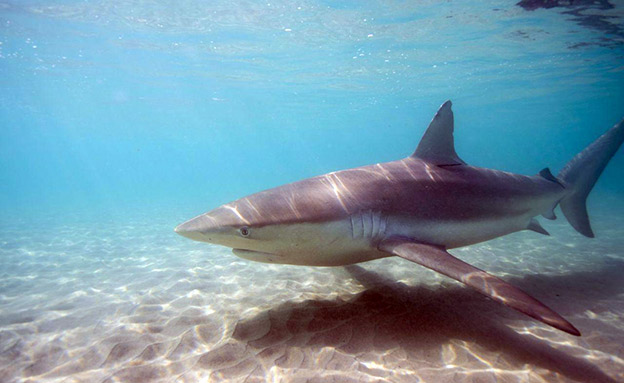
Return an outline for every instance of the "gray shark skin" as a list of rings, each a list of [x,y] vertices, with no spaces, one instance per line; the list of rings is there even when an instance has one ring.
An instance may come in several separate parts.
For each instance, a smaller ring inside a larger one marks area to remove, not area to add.
[[[190,239],[231,247],[235,255],[250,260],[273,263],[318,266],[342,266],[392,256],[398,256],[451,277],[504,304],[565,332],[579,336],[581,332],[555,312],[517,288],[452,256],[446,250],[485,241],[521,230],[529,230],[548,235],[534,217],[541,215],[549,219],[556,219],[553,210],[559,203],[570,224],[583,235],[593,237],[585,205],[586,198],[602,171],[624,140],[624,125],[622,121],[571,160],[556,178],[547,168],[534,177],[469,166],[455,152],[453,136],[454,124],[451,102],[447,101],[440,107],[413,155],[404,159],[325,174],[257,193],[224,205],[175,227],[177,233]]]

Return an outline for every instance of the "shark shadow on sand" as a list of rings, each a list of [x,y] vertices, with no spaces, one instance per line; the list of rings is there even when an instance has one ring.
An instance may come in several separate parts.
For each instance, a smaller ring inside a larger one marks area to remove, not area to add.
[[[492,367],[507,370],[522,370],[528,365],[562,375],[565,379],[584,382],[617,382],[588,360],[578,356],[578,350],[567,346],[553,347],[548,341],[539,339],[540,331],[552,331],[546,327],[532,329],[539,337],[517,333],[524,325],[517,322],[526,318],[474,292],[459,285],[433,289],[422,285],[410,286],[389,279],[359,266],[346,266],[347,272],[367,289],[348,300],[308,300],[301,302],[286,302],[237,324],[232,338],[262,365],[275,365],[286,368],[300,368],[310,364],[318,368],[340,369],[339,365],[321,367],[305,358],[314,360],[323,348],[331,347],[351,361],[378,357],[383,365],[409,367],[401,358],[416,361],[441,353],[443,347],[451,343],[462,345],[469,352],[471,347],[478,348],[477,352],[497,352],[499,356]],[[580,299],[574,307],[557,307],[565,315],[579,314],[575,307],[584,310],[592,308],[597,302],[624,292],[621,275],[624,270],[624,261],[608,259],[601,269],[561,276],[533,275],[522,278],[510,278],[515,285],[529,292],[564,290],[565,300]],[[592,326],[596,320],[576,319],[582,325]],[[602,331],[611,333],[619,331],[613,328]],[[445,364],[440,355],[439,365],[443,368]],[[585,289],[586,285],[592,285],[592,292]],[[454,364],[463,364],[461,359]]]

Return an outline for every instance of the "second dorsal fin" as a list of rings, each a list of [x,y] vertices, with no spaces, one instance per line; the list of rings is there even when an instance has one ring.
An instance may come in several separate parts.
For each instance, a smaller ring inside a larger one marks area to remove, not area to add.
[[[563,187],[564,187],[561,182],[561,181],[556,178],[551,172],[549,168],[543,168],[539,173],[540,176],[545,179],[553,182],[558,184]]]
[[[412,157],[417,157],[431,163],[438,165],[455,165],[466,164],[460,159],[455,151],[453,134],[454,128],[454,116],[451,108],[452,104],[448,99],[439,109],[429,125],[418,146]]]

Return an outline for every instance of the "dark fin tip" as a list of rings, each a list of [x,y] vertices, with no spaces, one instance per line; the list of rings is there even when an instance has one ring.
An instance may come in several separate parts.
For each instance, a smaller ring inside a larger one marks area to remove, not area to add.
[[[574,336],[578,336],[580,337],[582,335],[581,332],[570,323],[566,321],[563,325],[558,325],[553,327],[559,328],[558,329]]]

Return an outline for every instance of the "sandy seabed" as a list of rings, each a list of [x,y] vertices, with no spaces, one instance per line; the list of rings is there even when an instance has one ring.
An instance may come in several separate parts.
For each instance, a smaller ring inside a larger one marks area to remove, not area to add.
[[[484,297],[458,283],[400,258],[389,258],[349,267],[323,268],[259,264],[236,258],[228,249],[189,241],[174,234],[172,228],[188,216],[147,214],[109,220],[77,216],[61,219],[57,216],[32,218],[4,217],[0,232],[0,382],[387,382],[624,382],[624,208],[591,212],[598,239],[587,239],[574,232],[563,219],[544,223],[552,237],[523,232],[475,246],[452,250],[453,254],[520,287],[562,314],[582,332],[583,337],[574,337],[533,320]]]

